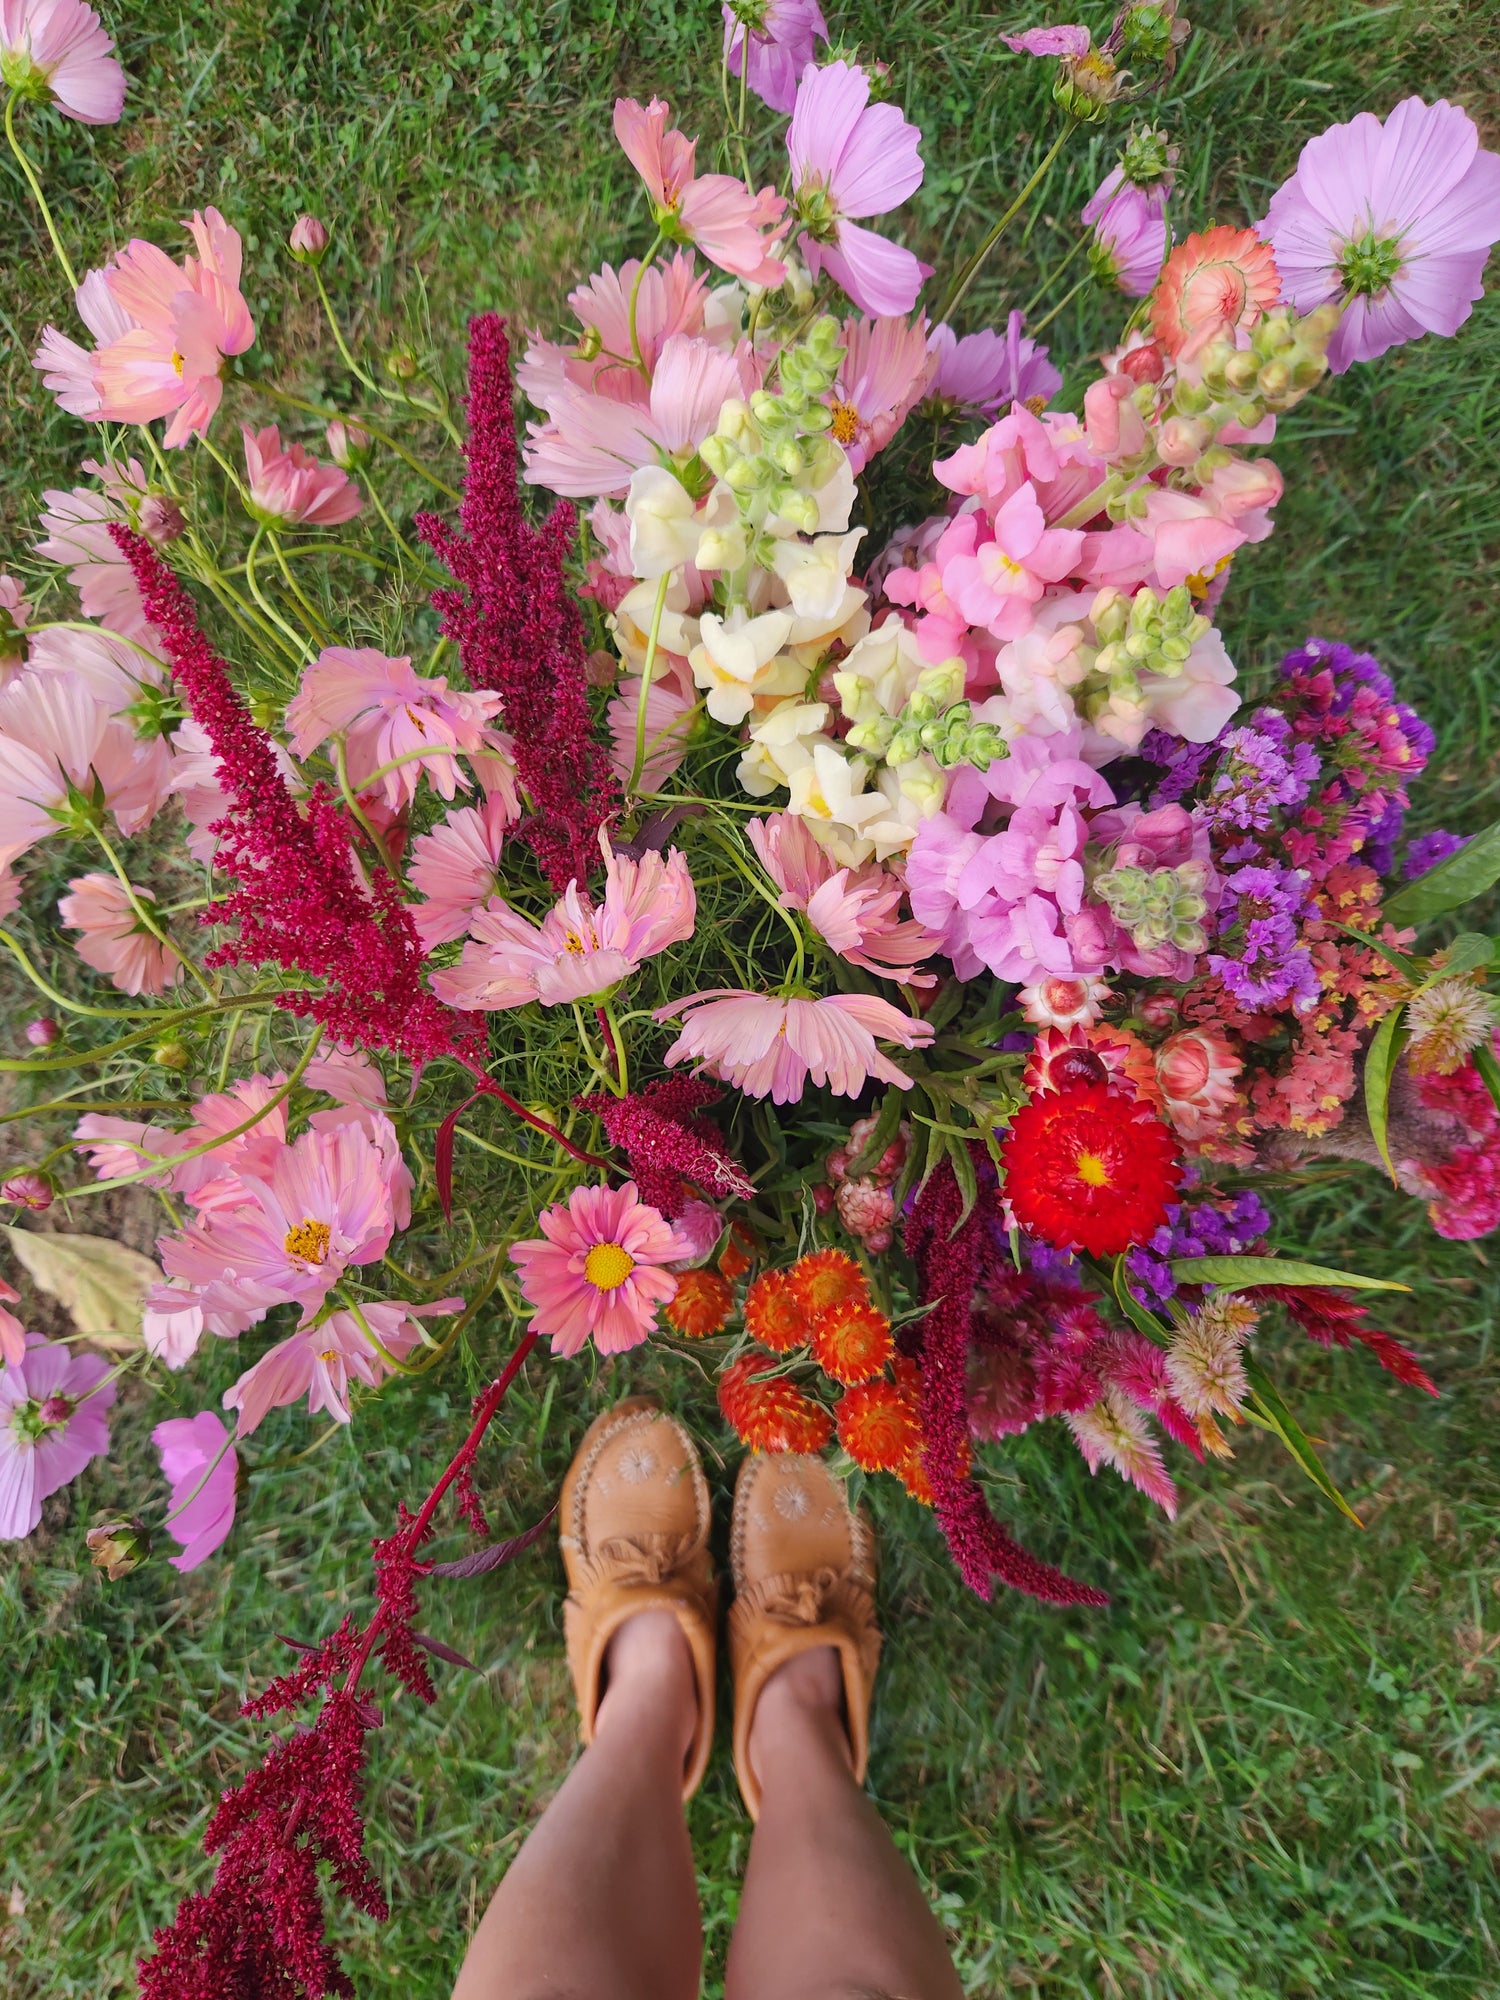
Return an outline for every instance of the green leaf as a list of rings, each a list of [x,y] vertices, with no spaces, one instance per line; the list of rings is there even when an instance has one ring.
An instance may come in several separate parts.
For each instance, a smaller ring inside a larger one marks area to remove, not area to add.
[[[1378,1151],[1395,1184],[1396,1176],[1388,1145],[1389,1097],[1394,1069],[1408,1038],[1403,1024],[1405,1008],[1398,1007],[1389,1012],[1381,1021],[1366,1051],[1364,1070],[1364,1091],[1366,1114]]]
[[[1354,1289],[1405,1292],[1412,1288],[1403,1284],[1300,1261],[1268,1257],[1237,1255],[1174,1259],[1170,1265],[1173,1276],[1181,1284],[1213,1284],[1230,1290],[1270,1284],[1296,1286],[1346,1286]]]
[[[892,1085],[885,1094],[874,1129],[863,1147],[847,1164],[846,1173],[849,1178],[857,1178],[866,1173],[882,1156],[894,1140],[901,1121],[904,1093]]]
[[[1384,903],[1384,918],[1398,926],[1415,925],[1458,908],[1488,891],[1500,878],[1500,821],[1474,836],[1466,845],[1422,876],[1408,884]]]
[[[976,1169],[967,1142],[950,1139],[947,1145],[955,1178],[963,1198],[963,1206],[953,1234],[967,1221],[977,1201],[978,1185]]]
[[[1488,966],[1494,960],[1496,949],[1495,940],[1481,933],[1464,932],[1457,935],[1441,954],[1443,962],[1441,966],[1434,966],[1432,975],[1434,979],[1446,977]]]
[[[1264,1426],[1277,1436],[1314,1485],[1357,1527],[1363,1528],[1363,1523],[1329,1477],[1313,1446],[1264,1370],[1258,1363],[1246,1358],[1245,1371],[1252,1393],[1247,1412],[1256,1416]]]
[[[1368,932],[1329,919],[1330,926],[1387,961],[1390,965],[1414,983],[1420,979],[1424,968],[1422,960],[1388,945]]]
[[[1482,1043],[1474,1050],[1472,1058],[1476,1069],[1496,1105],[1500,1109],[1500,1063],[1488,1043]]]
[[[39,1288],[58,1300],[69,1315],[79,1333],[114,1351],[129,1351],[140,1347],[142,1302],[147,1289],[162,1282],[162,1272],[148,1257],[114,1240],[97,1236],[6,1227],[5,1233],[19,1262]]]

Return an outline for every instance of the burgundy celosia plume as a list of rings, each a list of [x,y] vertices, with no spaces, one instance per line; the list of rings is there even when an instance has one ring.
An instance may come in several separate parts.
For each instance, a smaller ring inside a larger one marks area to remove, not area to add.
[[[1074,1580],[1020,1548],[995,1519],[978,1485],[968,1475],[968,1362],[974,1294],[985,1269],[987,1239],[999,1220],[995,1190],[982,1185],[973,1209],[963,1221],[963,1196],[951,1167],[945,1159],[919,1193],[905,1224],[906,1246],[918,1271],[921,1301],[930,1308],[920,1323],[922,1462],[933,1490],[935,1511],[956,1565],[971,1590],[988,1600],[996,1575],[1010,1587],[1055,1604],[1107,1604],[1107,1594]]]
[[[670,1218],[679,1216],[688,1198],[685,1182],[714,1197],[749,1199],[755,1188],[742,1167],[726,1152],[712,1123],[696,1114],[723,1094],[712,1084],[686,1076],[664,1079],[619,1099],[604,1092],[576,1098],[578,1107],[598,1117],[611,1143],[625,1152],[642,1200]]]
[[[521,499],[509,352],[504,320],[497,314],[480,314],[470,321],[467,467],[458,533],[430,513],[417,516],[418,532],[463,588],[432,593],[446,633],[457,642],[471,686],[502,694],[504,723],[513,737],[517,774],[533,810],[520,829],[555,890],[585,879],[598,865],[597,831],[619,802],[619,788],[593,726],[587,698],[586,638],[565,565],[577,531],[574,509],[561,502],[539,530],[526,522]]]
[[[326,980],[325,991],[284,994],[278,1004],[319,1022],[339,1041],[391,1049],[417,1064],[459,1050],[465,1038],[463,1018],[436,1000],[423,984],[424,953],[396,881],[377,868],[367,890],[355,869],[349,820],[321,787],[299,804],[280,773],[270,737],[257,726],[232,684],[228,669],[199,627],[191,596],[148,540],[117,523],[109,531],[131,566],[142,602],[193,717],[203,727],[220,763],[219,781],[231,804],[216,830],[221,840],[215,864],[241,886],[203,914],[206,922],[238,924],[238,937],[209,956],[209,964],[272,963]]]

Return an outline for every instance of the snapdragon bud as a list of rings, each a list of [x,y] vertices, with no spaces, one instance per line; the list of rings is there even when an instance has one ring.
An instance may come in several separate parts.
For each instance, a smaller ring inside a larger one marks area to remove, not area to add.
[[[793,489],[777,497],[775,511],[785,520],[800,532],[810,534],[816,532],[819,522],[819,510],[816,502],[810,494]]]
[[[288,238],[288,248],[296,261],[315,265],[321,262],[330,243],[330,232],[321,220],[310,214],[302,214],[294,224]]]

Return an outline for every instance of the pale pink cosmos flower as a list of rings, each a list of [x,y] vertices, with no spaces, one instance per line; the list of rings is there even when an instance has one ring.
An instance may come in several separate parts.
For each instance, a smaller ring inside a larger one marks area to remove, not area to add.
[[[343,470],[319,462],[298,443],[282,447],[278,425],[271,424],[256,432],[242,425],[251,513],[255,518],[272,525],[334,526],[352,520],[362,509],[362,496]]]
[[[485,748],[486,725],[501,706],[501,695],[449,689],[445,677],[423,678],[413,672],[409,656],[389,657],[374,650],[329,647],[305,669],[299,691],[285,710],[293,755],[301,758],[334,735],[344,738],[349,780],[359,790],[375,789],[393,812],[412,799],[424,770],[440,796],[450,800],[458,787],[469,788],[469,780],[456,761],[456,753],[472,753]]]
[[[222,398],[222,370],[226,358],[244,352],[254,340],[255,327],[240,289],[242,239],[211,207],[187,222],[197,253],[177,264],[155,245],[135,238],[100,270],[88,274],[74,298],[79,314],[100,344],[92,355],[49,325],[33,362],[66,410],[97,420],[142,424],[170,416],[162,443],[175,447],[206,431]]]
[[[765,820],[751,819],[745,829],[762,863],[781,892],[782,906],[806,913],[815,930],[840,956],[874,974],[920,987],[935,985],[935,978],[916,969],[924,958],[942,949],[942,938],[914,920],[898,915],[905,883],[875,862],[855,868],[841,867],[816,839],[806,821],[787,813],[776,813]]]
[[[18,1539],[31,1533],[40,1522],[43,1501],[78,1476],[88,1463],[110,1449],[106,1412],[117,1394],[108,1363],[102,1356],[75,1352],[62,1342],[50,1343],[28,1334],[24,1357],[0,1369],[0,1539]]]
[[[1014,52],[1041,58],[1057,56],[1077,58],[1088,54],[1091,46],[1091,36],[1089,28],[1075,23],[1036,27],[1022,32],[1002,34],[1000,40]]]
[[[744,67],[745,83],[773,110],[787,116],[793,109],[798,79],[807,65],[815,60],[817,41],[827,41],[828,29],[817,0],[764,0],[762,4],[737,9],[727,0],[721,8],[724,26],[723,60],[730,75],[739,78]]]
[[[63,925],[82,934],[73,947],[80,958],[127,995],[159,994],[180,981],[184,968],[180,954],[157,939],[145,928],[120,881],[112,875],[92,872],[70,880],[67,894],[59,899],[58,908]],[[151,891],[132,884],[136,899],[148,908],[156,901]]]
[[[236,1080],[224,1091],[207,1094],[194,1104],[192,1124],[174,1136],[173,1152],[182,1153],[213,1139],[220,1143],[174,1170],[172,1186],[200,1211],[234,1209],[250,1199],[242,1177],[246,1174],[264,1176],[271,1174],[288,1140],[286,1100],[276,1101],[287,1081],[284,1072],[256,1073]],[[248,1130],[234,1134],[254,1116]]]
[[[200,1411],[192,1418],[168,1419],[155,1427],[150,1436],[159,1453],[162,1472],[171,1490],[165,1525],[183,1551],[169,1560],[179,1572],[191,1571],[213,1554],[228,1536],[235,1518],[238,1461],[222,1422],[210,1411]]]
[[[97,13],[81,0],[0,0],[0,79],[8,90],[52,102],[62,114],[89,125],[117,123],[123,109],[125,75]]]
[[[6,1281],[0,1278],[0,1357],[7,1365],[19,1365],[24,1356],[26,1339],[25,1331],[19,1319],[8,1310],[8,1306],[19,1303],[20,1293]]]
[[[659,791],[684,760],[698,704],[695,692],[685,691],[676,678],[654,678],[646,696],[646,752],[642,768],[642,785],[647,792]],[[634,769],[640,689],[639,677],[626,677],[607,707],[611,768],[623,783],[628,782]]]
[[[677,334],[708,337],[724,347],[735,344],[730,329],[711,330],[707,320],[710,298],[706,276],[698,272],[691,251],[681,250],[643,270],[639,259],[630,259],[617,270],[607,264],[569,295],[568,302],[582,327],[582,338],[573,346],[532,337],[516,369],[517,384],[532,403],[550,413],[554,396],[566,389],[644,406],[651,377],[666,340]],[[632,300],[640,359],[637,364],[630,337]]]
[[[0,686],[6,685],[22,671],[27,662],[27,647],[24,635],[31,613],[31,607],[18,580],[8,574],[0,573]]]
[[[381,1072],[366,1052],[350,1048],[338,1047],[312,1058],[305,1070],[303,1079],[308,1088],[325,1093],[344,1106],[360,1105],[370,1109],[384,1109],[387,1103],[386,1085]]]
[[[927,344],[938,360],[930,388],[930,398],[990,416],[1016,402],[1048,401],[1061,386],[1062,376],[1049,361],[1047,348],[1022,333],[1024,317],[1018,308],[1009,314],[1005,334],[987,328],[959,338],[945,322],[931,329]]]
[[[839,61],[818,68],[811,65],[803,72],[787,137],[797,211],[804,229],[798,242],[814,278],[826,271],[861,311],[878,316],[909,314],[930,269],[911,252],[859,224],[857,219],[888,213],[915,192],[923,177],[919,132],[893,104],[869,104],[869,81],[861,68]]]
[[[433,974],[432,991],[449,1004],[465,1010],[496,1010],[529,1004],[560,1005],[604,992],[636,970],[641,961],[693,935],[697,905],[692,878],[681,851],[645,852],[639,861],[613,853],[606,830],[601,829],[600,844],[605,857],[606,887],[597,908],[575,880],[539,926],[518,914],[497,895],[475,919],[459,966]]]
[[[839,1095],[857,1096],[871,1077],[906,1090],[912,1080],[876,1047],[877,1036],[909,1049],[927,1045],[934,1030],[875,996],[852,994],[795,1000],[734,989],[712,989],[659,1008],[654,1018],[663,1021],[685,1016],[680,1034],[662,1059],[669,1068],[688,1060],[751,1097],[770,1096],[776,1104],[799,1102],[809,1079]]]
[[[616,99],[613,122],[616,139],[640,175],[650,195],[654,222],[669,235],[687,238],[713,264],[753,286],[771,288],[782,283],[786,266],[770,252],[786,201],[770,187],[752,195],[740,180],[724,174],[695,175],[695,144],[677,129],[667,129],[670,105],[654,96],[648,108],[629,98]]]
[[[103,491],[90,487],[45,490],[40,521],[45,534],[35,545],[38,556],[67,567],[68,580],[77,589],[83,614],[127,639],[151,641],[152,635],[129,564],[109,534],[109,525],[129,520],[128,501],[133,498],[138,509],[147,492],[147,479],[140,461],[131,457],[122,469],[87,459],[80,468],[102,481]]]
[[[111,716],[122,717],[151,690],[160,688],[168,677],[164,661],[140,644],[96,628],[84,630],[53,626],[39,631],[31,642],[27,670],[38,675],[59,672],[75,674]]]
[[[137,1170],[154,1158],[169,1158],[182,1150],[177,1133],[150,1123],[125,1119],[111,1114],[85,1113],[74,1128],[75,1150],[86,1155],[97,1179],[112,1179]],[[169,1184],[169,1169],[160,1176],[152,1176],[144,1185],[158,1187]]]
[[[577,1186],[567,1200],[543,1211],[538,1219],[543,1236],[513,1244],[509,1255],[521,1272],[521,1291],[534,1308],[530,1330],[550,1336],[553,1354],[572,1357],[592,1338],[600,1353],[623,1352],[646,1341],[661,1306],[675,1297],[678,1281],[668,1266],[692,1255],[693,1244],[655,1209],[641,1202],[636,1184],[630,1180],[619,1188]]]
[[[97,786],[123,834],[131,835],[147,824],[165,798],[170,781],[169,755],[162,740],[138,741],[129,726],[112,718],[77,674],[57,670],[43,674],[23,674],[0,692],[0,863],[8,863],[46,837],[92,810]]]
[[[342,1308],[315,1325],[305,1326],[271,1348],[223,1394],[223,1407],[238,1412],[237,1436],[244,1438],[254,1431],[271,1409],[288,1406],[306,1397],[310,1415],[325,1414],[342,1424],[351,1422],[350,1381],[374,1388],[392,1372],[370,1337],[371,1333],[390,1356],[403,1361],[422,1338],[414,1320],[453,1313],[462,1308],[463,1299],[451,1297],[420,1305],[397,1301],[362,1302],[358,1313]]]
[[[264,1318],[268,1307],[208,1308],[199,1289],[177,1279],[152,1286],[144,1296],[142,1310],[142,1339],[145,1350],[173,1371],[182,1369],[195,1353],[205,1333],[224,1339],[234,1339]]]
[[[503,798],[490,797],[482,807],[461,807],[449,812],[442,821],[413,842],[407,882],[428,900],[413,909],[413,920],[425,951],[463,935],[485,900],[499,892],[499,872],[504,830],[511,818]]]
[[[925,318],[909,321],[903,317],[849,318],[843,328],[845,351],[834,385],[825,399],[833,416],[830,434],[847,452],[851,471],[858,474],[887,444],[926,392],[937,371],[939,356],[929,348]]]
[[[206,1310],[234,1312],[296,1300],[307,1311],[315,1311],[349,1266],[374,1262],[387,1251],[395,1226],[387,1158],[358,1126],[346,1125],[330,1132],[310,1131],[278,1153],[269,1175],[242,1175],[247,1201],[227,1211],[210,1211],[178,1235],[158,1240],[164,1270],[197,1288]]]
[[[1483,291],[1482,272],[1489,250],[1500,235],[1500,156],[1480,148],[1478,131],[1467,112],[1443,99],[1430,106],[1414,96],[1398,104],[1383,123],[1367,111],[1306,143],[1294,174],[1273,196],[1262,232],[1269,238],[1287,295],[1301,313],[1334,298],[1344,302],[1343,316],[1329,346],[1329,362],[1335,374],[1428,331],[1449,337],[1465,322]]]

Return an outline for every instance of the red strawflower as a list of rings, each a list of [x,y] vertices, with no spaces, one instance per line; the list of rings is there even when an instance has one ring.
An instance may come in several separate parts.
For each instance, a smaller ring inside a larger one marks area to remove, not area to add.
[[[915,1405],[894,1383],[880,1380],[849,1388],[837,1404],[834,1413],[838,1440],[856,1464],[868,1471],[888,1472],[904,1476],[904,1469],[920,1454],[921,1434]]]
[[[1110,1257],[1148,1239],[1163,1222],[1181,1176],[1181,1159],[1169,1128],[1146,1106],[1096,1084],[1036,1096],[1014,1115],[1002,1145],[1006,1193],[1017,1222],[1025,1231],[1056,1247]]]
[[[834,1426],[828,1411],[785,1378],[765,1375],[776,1364],[760,1356],[746,1354],[724,1371],[719,1380],[718,1397],[721,1412],[744,1443],[753,1449],[771,1452],[815,1453],[821,1451],[831,1438]]]
[[[763,1272],[750,1286],[745,1301],[744,1318],[747,1331],[764,1346],[777,1353],[787,1353],[804,1344],[810,1335],[810,1316],[792,1288],[789,1272],[781,1269]]]
[[[488,312],[470,320],[467,467],[458,533],[429,513],[415,517],[419,533],[463,588],[432,593],[445,633],[456,640],[471,686],[502,694],[504,721],[514,740],[516,771],[533,809],[520,828],[555,890],[584,879],[599,865],[597,831],[619,804],[620,789],[595,731],[588,703],[587,650],[583,625],[565,567],[577,534],[573,507],[561,502],[539,530],[527,523],[521,501],[509,353],[504,320]]]
[[[729,1239],[718,1260],[718,1266],[724,1277],[733,1282],[750,1270],[758,1255],[761,1247],[751,1231],[741,1222],[731,1223]]]
[[[809,1316],[835,1306],[869,1302],[868,1284],[863,1271],[855,1259],[843,1251],[829,1248],[815,1252],[801,1258],[791,1267],[788,1276],[794,1294]]]
[[[678,1331],[692,1338],[705,1337],[719,1331],[727,1322],[733,1307],[733,1291],[728,1282],[717,1272],[701,1267],[679,1274],[677,1291],[664,1309],[666,1319]]]
[[[815,1358],[825,1374],[846,1386],[868,1382],[881,1373],[894,1352],[889,1319],[870,1303],[855,1301],[832,1306],[815,1315],[812,1322],[812,1347]]]

